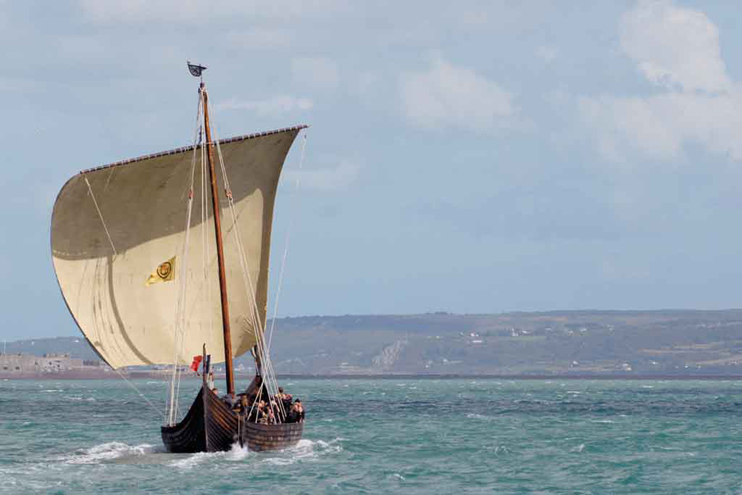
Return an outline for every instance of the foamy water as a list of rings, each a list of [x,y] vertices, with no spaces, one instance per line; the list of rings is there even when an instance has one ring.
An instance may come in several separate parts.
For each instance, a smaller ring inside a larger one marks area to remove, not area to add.
[[[109,442],[86,449],[81,450],[61,459],[70,464],[92,464],[119,459],[125,459],[134,458],[157,452],[164,452],[164,448],[160,446],[156,446],[149,444],[143,444],[131,446],[121,442]]]

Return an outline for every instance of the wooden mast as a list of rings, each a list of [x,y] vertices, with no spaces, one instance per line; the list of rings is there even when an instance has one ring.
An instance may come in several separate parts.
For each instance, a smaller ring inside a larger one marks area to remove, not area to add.
[[[214,144],[211,137],[208,109],[208,95],[203,82],[200,82],[200,90],[202,95],[206,138],[207,154],[211,186],[212,205],[214,221],[218,263],[224,342],[226,375],[227,394],[235,393],[231,341],[231,337],[227,292],[220,216],[219,198],[213,156],[213,150]]]

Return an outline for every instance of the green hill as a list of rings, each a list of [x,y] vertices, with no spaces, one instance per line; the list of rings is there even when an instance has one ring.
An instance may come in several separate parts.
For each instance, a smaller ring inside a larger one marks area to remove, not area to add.
[[[276,371],[280,373],[306,374],[613,374],[628,376],[641,374],[696,375],[742,374],[742,310],[704,311],[583,311],[473,315],[438,313],[414,315],[378,315],[314,316],[277,319],[272,354]],[[95,359],[95,355],[81,336],[69,338],[37,339],[7,343],[7,351],[40,354],[46,352],[66,353],[85,359]],[[235,363],[248,368],[252,363],[250,356],[243,356]]]

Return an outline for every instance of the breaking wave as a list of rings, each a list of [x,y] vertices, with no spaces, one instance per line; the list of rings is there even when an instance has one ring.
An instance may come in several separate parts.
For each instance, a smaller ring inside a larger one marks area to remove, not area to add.
[[[310,461],[326,454],[336,453],[342,451],[340,443],[343,439],[339,437],[328,442],[320,440],[301,439],[296,446],[282,451],[262,453],[252,452],[245,447],[241,447],[237,444],[233,444],[231,450],[227,452],[205,453],[205,452],[188,455],[189,456],[174,461],[169,465],[181,469],[188,470],[205,463],[211,463],[216,461],[235,462],[242,462],[246,460],[257,463],[281,466],[303,461]]]
[[[343,439],[339,437],[328,442],[321,440],[314,440],[303,439],[299,441],[297,445],[284,451],[275,453],[263,459],[263,463],[278,465],[287,465],[302,461],[310,461],[318,458],[323,455],[341,452],[343,447],[339,444]]]
[[[82,449],[77,451],[69,456],[65,456],[62,460],[69,464],[93,464],[120,459],[138,457],[157,452],[163,452],[164,448],[160,447],[156,447],[150,444],[143,444],[131,446],[121,442],[110,442],[87,449]]]

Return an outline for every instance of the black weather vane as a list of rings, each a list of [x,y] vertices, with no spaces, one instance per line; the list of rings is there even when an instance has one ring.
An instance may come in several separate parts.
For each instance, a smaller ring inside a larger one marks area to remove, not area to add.
[[[187,61],[188,68],[190,72],[194,77],[198,77],[202,78],[202,75],[203,71],[207,69],[207,67],[195,64],[191,64],[190,61]]]

